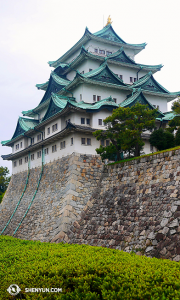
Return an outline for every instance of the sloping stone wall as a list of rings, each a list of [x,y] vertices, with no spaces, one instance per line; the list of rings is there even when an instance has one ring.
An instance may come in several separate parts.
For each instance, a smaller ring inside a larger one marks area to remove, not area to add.
[[[180,161],[180,150],[176,150],[159,154],[120,164],[112,165],[107,166],[96,190],[95,196],[91,197],[81,214],[81,219],[73,224],[67,234],[69,243],[83,243],[91,245],[108,247],[123,250],[128,252],[133,251],[140,255],[144,254],[149,257],[168,258],[176,261],[180,261]],[[56,239],[56,243],[62,240]]]
[[[80,213],[87,203],[98,183],[102,172],[103,164],[98,156],[88,155],[89,156],[74,153],[74,154],[64,157],[51,163],[45,165],[37,194],[25,218],[14,237],[24,239],[46,241],[50,241],[54,238],[59,237],[66,239],[66,232],[74,220],[78,220]],[[13,175],[7,191],[0,207],[0,232],[7,223],[19,200],[24,188],[27,176],[27,172],[22,172],[17,174]],[[26,191],[15,214],[10,223],[4,232],[5,235],[12,235],[25,213],[32,199],[35,192],[41,171],[41,168],[30,169],[30,175]]]

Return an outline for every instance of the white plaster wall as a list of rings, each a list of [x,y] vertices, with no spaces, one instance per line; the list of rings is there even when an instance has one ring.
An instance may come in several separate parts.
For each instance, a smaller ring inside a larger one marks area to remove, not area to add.
[[[144,94],[147,99],[152,105],[157,105],[155,106],[159,105],[159,110],[162,112],[167,112],[167,99],[165,97],[161,97],[152,95],[149,95],[145,93]]]
[[[121,90],[119,89],[115,89],[107,87],[98,86],[89,84],[82,84],[75,88],[75,89],[73,92],[74,98],[75,96],[78,103],[80,100],[80,94],[82,94],[82,100],[88,103],[93,103],[93,95],[100,96],[101,96],[101,100],[102,100],[109,97],[110,96],[117,99],[117,104],[121,103],[126,97],[130,92],[130,91]]]
[[[123,75],[123,82],[127,84],[128,84],[132,83],[130,81],[130,77],[133,77],[133,81],[134,83],[134,78],[137,78],[137,73],[138,70],[137,69],[129,68],[130,67],[119,66],[112,64],[108,62],[108,64],[110,68],[114,73],[119,75]],[[140,71],[140,75],[138,75],[140,77],[141,77],[147,74],[149,72],[142,70],[144,71]]]
[[[117,46],[115,45],[110,45],[106,43],[100,42],[97,43],[96,41],[92,40],[88,41],[85,45],[85,47],[88,51],[93,53],[94,54],[98,54],[94,52],[94,50],[95,48],[99,50],[111,51],[113,53],[119,50],[122,46],[122,45]],[[134,50],[132,49],[126,49],[124,46],[124,50],[127,55],[133,59],[134,59],[135,53],[134,55]]]
[[[61,127],[61,118],[57,118],[57,119],[50,122],[45,126],[45,139],[53,135],[62,130]],[[56,131],[52,132],[52,126],[56,124],[57,122],[58,126],[57,124],[58,128]],[[50,126],[50,134],[46,133],[49,131],[47,131]]]
[[[28,146],[28,139],[29,138],[25,137],[20,139],[15,143],[14,144],[12,148],[12,153],[16,153],[23,150],[24,149]],[[19,144],[19,149],[16,149],[16,145]],[[22,148],[21,145],[21,141],[22,143]]]
[[[94,113],[93,112],[92,119],[92,127],[95,128],[104,130],[105,128],[104,124],[102,122],[102,125],[99,125],[98,123],[98,119],[102,119],[103,120],[112,114],[110,111],[106,110],[101,110],[101,111]]]

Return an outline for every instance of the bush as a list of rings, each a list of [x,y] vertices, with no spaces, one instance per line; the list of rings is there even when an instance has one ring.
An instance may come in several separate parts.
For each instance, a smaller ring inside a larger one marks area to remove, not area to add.
[[[142,256],[138,256],[133,253],[129,254],[122,251],[100,247],[96,247],[85,245],[56,244],[19,240],[11,237],[1,236],[0,241],[1,250],[0,255],[1,266],[0,271],[1,293],[0,300],[15,299],[60,299],[67,300],[74,299],[78,300],[82,299],[88,300],[107,299],[111,300],[126,299],[133,300],[137,299],[142,300],[147,299],[151,300],[170,299],[180,299],[180,267],[179,263],[166,260],[152,259]],[[24,288],[62,288],[62,293],[26,293]],[[21,291],[14,299],[6,290],[12,284],[16,284],[20,287]]]
[[[167,131],[165,131],[161,128],[160,128],[157,130],[153,131],[150,137],[149,141],[151,145],[156,147],[159,151],[174,147],[175,145],[175,140],[174,136],[171,132]]]

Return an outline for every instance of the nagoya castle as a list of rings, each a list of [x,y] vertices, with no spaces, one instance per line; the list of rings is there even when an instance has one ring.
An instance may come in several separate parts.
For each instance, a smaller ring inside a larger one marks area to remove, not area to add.
[[[44,90],[44,95],[37,106],[27,111],[22,112],[23,116],[18,119],[16,127],[11,139],[1,142],[3,146],[12,147],[11,153],[7,155],[2,155],[3,160],[12,160],[12,178],[5,196],[0,207],[0,229],[5,234],[19,234],[19,237],[32,239],[49,240],[59,233],[66,232],[70,223],[78,218],[82,210],[86,205],[100,178],[103,166],[100,157],[95,153],[100,144],[107,145],[110,141],[97,141],[93,134],[96,129],[105,129],[103,120],[111,114],[113,110],[119,107],[130,107],[137,103],[146,104],[151,109],[157,108],[159,112],[156,122],[157,129],[160,125],[164,128],[169,120],[173,117],[171,112],[167,112],[167,103],[179,96],[180,92],[171,93],[155,80],[154,73],[162,69],[162,65],[143,65],[135,62],[135,56],[146,47],[146,43],[138,44],[130,44],[124,41],[114,30],[109,16],[106,26],[99,31],[93,34],[86,28],[81,39],[57,60],[48,62],[53,69],[47,82],[35,85],[39,89]],[[149,133],[143,135],[145,144],[143,152],[148,153],[152,151],[149,141]]]

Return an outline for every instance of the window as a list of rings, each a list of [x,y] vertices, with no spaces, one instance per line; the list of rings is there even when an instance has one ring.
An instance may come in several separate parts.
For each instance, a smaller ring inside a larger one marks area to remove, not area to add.
[[[101,96],[97,96],[97,101],[100,101],[101,100]]]
[[[87,145],[91,145],[91,138],[87,138]]]
[[[96,102],[96,95],[93,95],[93,101]]]
[[[93,71],[91,70],[93,69],[89,69],[89,72]]]
[[[130,82],[133,83],[133,77],[130,77]]]
[[[31,143],[33,146],[34,142],[34,136],[31,140]]]
[[[31,154],[31,161],[35,160],[34,159],[34,154]]]
[[[82,71],[81,74],[84,74],[84,71]]]
[[[103,147],[104,145],[104,140],[101,140],[100,143]]]
[[[102,123],[102,119],[98,119],[98,125],[104,125]]]
[[[81,118],[81,124],[85,124],[85,118]]]
[[[138,79],[134,78],[134,82],[138,81],[136,80]]]
[[[20,148],[22,148],[22,141],[20,144]]]
[[[80,94],[80,101],[82,101],[82,94]]]
[[[85,138],[81,138],[81,144],[85,145]]]
[[[71,145],[73,145],[73,138],[71,138]]]
[[[106,140],[106,146],[109,146],[110,143],[109,140]]]
[[[117,103],[117,99],[115,98],[113,98],[114,102]]]
[[[53,125],[52,128],[52,132],[56,131],[58,128],[57,123]]]
[[[37,141],[40,141],[41,139],[41,134],[38,134],[37,137]]]
[[[86,120],[86,124],[89,125],[90,125],[90,118],[87,118]]]
[[[109,51],[106,51],[106,55],[109,55],[113,53]]]
[[[37,158],[40,158],[41,156],[41,151],[38,151],[37,154]]]
[[[94,50],[95,53],[98,53],[98,49],[96,47]]]
[[[29,162],[28,161],[28,156],[26,156],[25,159],[25,163]]]
[[[17,165],[17,162],[15,160],[14,162],[14,167],[18,166]]]
[[[99,50],[100,55],[101,54],[105,54],[105,50]]]
[[[110,142],[109,140],[101,140],[100,143],[102,146],[106,146],[104,145],[109,146]]]
[[[16,150],[20,149],[19,148],[19,144],[16,145]]]
[[[47,128],[47,133],[49,136],[50,132],[50,128],[51,127]]]
[[[66,145],[65,142],[66,141],[64,141],[60,143],[60,148],[63,149],[64,149]]]
[[[69,119],[67,120],[66,121],[66,126],[70,121],[70,119]]]
[[[48,153],[48,148],[45,148],[44,150],[44,154],[47,155]]]
[[[150,143],[150,151],[153,152],[153,147]]]
[[[91,145],[91,138],[81,138],[81,144],[84,145],[88,145],[86,146]]]
[[[123,80],[123,75],[119,75],[120,79]]]
[[[156,108],[156,105],[153,105],[154,108]]]
[[[22,165],[22,159],[19,160],[19,165]]]
[[[52,148],[52,152],[56,152],[57,150],[57,149],[56,145],[53,145]]]
[[[43,133],[43,137],[45,138],[45,130]]]

